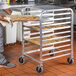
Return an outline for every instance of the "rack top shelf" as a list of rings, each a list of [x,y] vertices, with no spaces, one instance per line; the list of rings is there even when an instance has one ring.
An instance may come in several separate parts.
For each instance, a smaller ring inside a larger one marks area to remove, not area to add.
[[[39,17],[31,16],[15,16],[17,17],[13,16],[11,17],[10,17],[12,21],[22,21],[35,20],[39,20],[40,18]]]

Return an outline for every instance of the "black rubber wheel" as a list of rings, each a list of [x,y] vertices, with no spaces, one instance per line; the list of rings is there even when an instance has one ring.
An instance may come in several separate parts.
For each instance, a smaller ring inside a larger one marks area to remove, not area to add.
[[[74,59],[71,59],[70,56],[67,60],[68,64],[71,65],[74,63]]]
[[[15,44],[16,43],[12,43],[13,47]]]
[[[36,72],[40,74],[43,72],[43,67],[36,66]]]
[[[19,42],[20,45],[22,45],[22,42]]]
[[[24,57],[19,57],[18,61],[19,61],[20,64],[24,64],[25,62],[25,61]]]
[[[50,49],[49,53],[53,53],[52,49],[51,51]],[[54,54],[50,54],[50,56],[54,56]]]
[[[5,44],[5,45],[7,48],[9,44]]]

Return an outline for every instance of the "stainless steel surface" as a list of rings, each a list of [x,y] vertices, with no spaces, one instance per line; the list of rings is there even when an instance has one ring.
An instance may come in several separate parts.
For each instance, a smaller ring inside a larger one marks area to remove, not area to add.
[[[42,63],[40,61],[28,55],[23,55],[39,63]]]
[[[71,55],[71,53],[66,54],[61,55],[53,57],[52,57],[45,59],[41,60],[44,61],[45,61],[57,58],[69,55]]]
[[[71,14],[72,18],[71,21],[72,19],[71,24],[71,58],[75,58],[73,56],[73,30],[74,32],[73,28],[74,30],[73,23],[74,19],[73,21],[74,17],[74,14],[72,9],[71,8],[72,16]]]
[[[40,63],[41,61],[40,65],[42,65],[42,14],[41,12],[40,21]]]
[[[44,51],[42,52],[55,49],[64,48],[70,46],[70,44],[66,45],[65,45],[57,47],[52,47],[54,46],[45,48],[41,49]],[[40,52],[40,49],[35,49],[37,50],[33,50],[24,52],[24,54],[35,53],[36,52]]]
[[[56,53],[65,52],[70,50],[72,49],[65,49],[67,50],[62,50],[57,52],[53,52],[56,54]],[[54,53],[47,53],[48,54],[44,54],[41,56],[46,56],[52,54]]]
[[[24,44],[24,34],[23,25],[23,21],[22,24],[22,57],[24,57],[24,47],[25,49]]]

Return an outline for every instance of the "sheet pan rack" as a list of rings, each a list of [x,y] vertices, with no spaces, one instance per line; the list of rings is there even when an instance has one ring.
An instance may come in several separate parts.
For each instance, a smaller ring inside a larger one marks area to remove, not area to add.
[[[23,24],[24,20],[22,22],[23,27],[22,30],[23,35],[22,33],[23,40],[22,43],[23,47],[22,48],[22,56],[19,57],[19,62],[20,64],[24,64],[25,62],[25,58],[24,58],[25,56],[33,60],[34,60],[40,64],[37,66],[36,67],[36,72],[41,74],[43,71],[43,61],[45,61],[61,57],[66,56],[71,56],[67,58],[67,60],[68,64],[72,65],[74,63],[73,54],[73,13],[72,9],[68,8],[64,8],[55,6],[42,5],[40,6],[26,7],[22,9],[22,13],[25,15],[29,16],[33,16],[38,17],[38,20],[32,19],[34,20],[30,19],[31,20],[24,19],[26,20],[28,24],[26,25]],[[31,32],[30,34],[30,38],[28,39],[25,38],[27,37],[23,37],[27,35],[23,33],[27,30],[24,30],[25,27],[29,28]],[[26,42],[27,40],[28,44]],[[25,9],[30,9],[28,10]],[[34,57],[33,55],[34,53]]]

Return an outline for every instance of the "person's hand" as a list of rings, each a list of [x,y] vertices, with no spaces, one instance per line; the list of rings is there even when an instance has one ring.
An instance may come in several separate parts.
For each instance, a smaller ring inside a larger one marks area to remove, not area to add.
[[[3,18],[6,17],[5,15],[1,14],[0,15],[0,21],[4,21],[7,22],[9,21]]]
[[[5,15],[1,14],[0,13],[0,18],[4,19],[2,18],[7,17]]]
[[[5,15],[1,14],[0,15],[0,21],[2,21],[9,22],[5,19],[3,18],[6,17]]]
[[[0,18],[0,21],[8,22],[9,24],[8,20],[4,19],[5,18]]]

